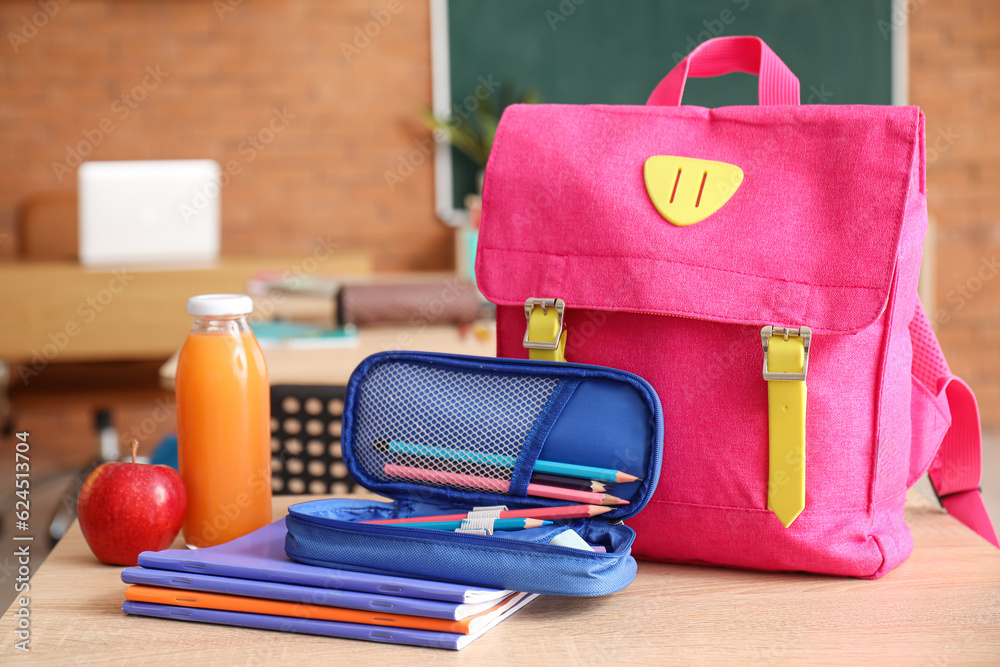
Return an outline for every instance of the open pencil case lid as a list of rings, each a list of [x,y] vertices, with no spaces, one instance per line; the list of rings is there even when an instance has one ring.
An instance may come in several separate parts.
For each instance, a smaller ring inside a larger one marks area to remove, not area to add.
[[[537,593],[584,596],[606,595],[626,587],[635,576],[636,564],[630,552],[635,532],[620,522],[640,511],[652,496],[659,478],[663,432],[661,405],[653,388],[644,379],[622,370],[579,364],[392,351],[373,354],[354,371],[346,390],[341,439],[343,458],[352,478],[366,488],[395,500],[389,503],[354,499],[326,499],[292,505],[287,518],[286,553],[292,560],[315,565]],[[639,477],[640,481],[616,484],[607,491],[630,502],[593,518],[558,520],[552,525],[483,535],[362,522],[375,520],[466,513],[475,508],[505,505],[509,510],[566,506],[578,502],[527,496],[529,480],[538,460],[618,470]],[[588,544],[605,548],[606,553],[553,545],[549,541],[570,527]],[[488,478],[492,492],[480,488]]]

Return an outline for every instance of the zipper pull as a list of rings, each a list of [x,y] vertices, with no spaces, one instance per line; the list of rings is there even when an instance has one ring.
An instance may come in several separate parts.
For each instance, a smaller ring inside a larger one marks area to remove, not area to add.
[[[474,534],[489,536],[494,534],[494,524],[500,517],[500,513],[508,510],[507,505],[496,505],[498,506],[479,507],[475,507],[469,512],[459,528],[454,531],[455,533]]]
[[[768,489],[768,507],[787,529],[805,507],[805,456],[806,380],[812,331],[806,325],[795,328],[764,326],[760,334],[764,354],[763,377],[768,386],[769,462]]]

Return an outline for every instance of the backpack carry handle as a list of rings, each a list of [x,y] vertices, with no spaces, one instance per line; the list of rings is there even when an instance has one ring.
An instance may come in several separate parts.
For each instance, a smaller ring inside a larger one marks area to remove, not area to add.
[[[705,78],[736,72],[745,72],[759,76],[759,105],[800,105],[799,80],[768,46],[757,36],[734,36],[709,39],[698,46],[676,65],[656,87],[647,101],[647,105],[680,106],[687,77]]]

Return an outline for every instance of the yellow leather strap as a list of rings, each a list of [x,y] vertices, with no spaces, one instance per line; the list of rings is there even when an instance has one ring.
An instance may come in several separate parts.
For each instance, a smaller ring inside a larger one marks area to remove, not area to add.
[[[527,325],[527,339],[533,342],[553,342],[561,327],[560,316],[554,307],[549,307],[543,310],[541,306],[536,305],[532,310]],[[529,349],[529,358],[533,360],[543,360],[565,362],[565,348],[567,332],[563,330],[559,339],[559,344],[556,350]]]
[[[768,506],[787,529],[805,507],[805,420],[807,391],[805,381],[789,380],[768,380],[769,448]],[[785,337],[776,334],[770,337],[767,350],[767,364],[769,372],[803,373],[805,358],[804,339],[795,336]]]

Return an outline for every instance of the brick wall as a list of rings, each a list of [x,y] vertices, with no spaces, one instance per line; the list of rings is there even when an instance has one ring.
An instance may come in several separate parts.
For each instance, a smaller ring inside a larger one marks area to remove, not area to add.
[[[385,178],[427,133],[416,120],[418,110],[431,100],[428,0],[343,0],[311,3],[303,0],[127,1],[97,0],[42,0],[0,2],[0,235],[0,259],[16,252],[13,234],[18,204],[33,193],[75,190],[75,160],[67,146],[90,152],[86,159],[213,158],[237,171],[223,192],[223,254],[296,254],[309,251],[313,238],[333,233],[348,248],[371,251],[380,269],[441,269],[452,265],[452,236],[434,217],[432,166],[426,161],[391,192]],[[356,42],[357,31],[366,29],[375,36]],[[374,10],[385,24],[372,23]],[[342,44],[355,48],[346,56]]]
[[[1000,429],[1000,266],[996,263],[1000,258],[1000,4],[994,0],[918,0],[910,4],[910,101],[925,111],[928,154],[928,205],[930,217],[937,222],[936,303],[933,318],[952,370],[966,379],[977,393],[985,428]]]
[[[314,236],[333,233],[349,248],[371,251],[379,269],[441,269],[452,263],[450,234],[433,216],[432,168],[426,160],[391,191],[385,179],[427,134],[415,121],[416,111],[431,99],[428,0],[344,0],[316,3],[299,0],[132,1],[92,0],[40,0],[55,15],[46,17],[34,1],[0,2],[0,146],[0,258],[12,255],[16,206],[30,194],[75,188],[75,172],[55,165],[67,165],[67,147],[94,144],[90,159],[213,158],[238,170],[223,193],[223,252],[227,254],[296,253],[308,250]],[[954,370],[968,379],[979,394],[986,424],[1000,429],[1000,276],[991,261],[1000,249],[1000,3],[990,0],[915,0],[910,2],[911,100],[927,112],[929,209],[938,226],[936,324]],[[352,45],[360,30],[376,31],[372,11],[388,22],[346,57],[342,44]],[[276,109],[294,116],[279,133],[268,133]],[[146,68],[167,73],[160,82]],[[11,32],[25,37],[11,44]]]

